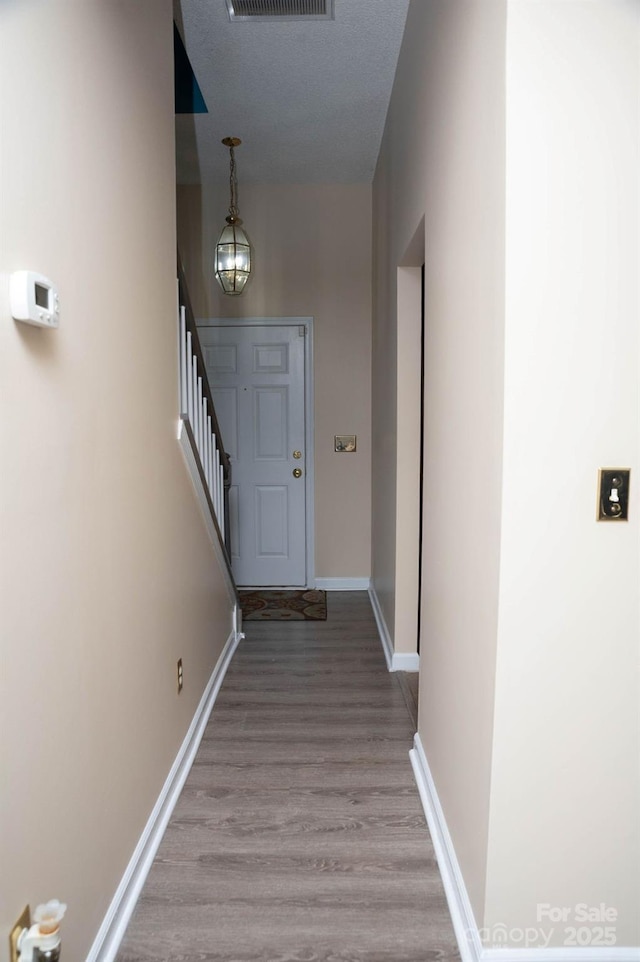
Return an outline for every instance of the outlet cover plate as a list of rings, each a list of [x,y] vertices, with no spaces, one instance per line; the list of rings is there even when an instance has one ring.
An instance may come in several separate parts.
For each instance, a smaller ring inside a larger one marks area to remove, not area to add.
[[[9,958],[10,962],[18,962],[19,958],[18,947],[18,941],[23,930],[30,928],[31,923],[30,908],[28,904],[23,910],[20,916],[12,928],[9,935],[9,943],[10,951]]]

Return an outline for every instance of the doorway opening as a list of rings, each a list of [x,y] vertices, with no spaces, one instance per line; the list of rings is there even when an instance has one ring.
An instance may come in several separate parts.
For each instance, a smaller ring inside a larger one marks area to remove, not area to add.
[[[422,578],[423,556],[423,516],[424,512],[423,495],[424,486],[423,482],[424,476],[424,412],[425,390],[425,264],[423,263],[421,269],[421,313],[420,348],[420,394],[419,401],[420,413],[419,436],[419,513],[418,536],[418,575],[416,641],[418,656],[420,652],[422,613]]]
[[[419,671],[419,639],[421,619],[422,539],[422,468],[424,455],[423,430],[425,311],[424,272],[424,217],[417,228],[397,271],[396,483],[396,521],[394,645],[393,669],[414,672]]]

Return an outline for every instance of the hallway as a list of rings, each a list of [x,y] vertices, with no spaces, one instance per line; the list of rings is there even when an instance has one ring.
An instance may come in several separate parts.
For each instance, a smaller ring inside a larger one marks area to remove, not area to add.
[[[414,730],[398,680],[387,671],[367,593],[330,593],[327,622],[245,623],[246,640],[241,643],[222,686],[193,767],[165,835],[119,953],[117,962],[259,962],[452,962],[459,959],[449,913],[408,757]]]

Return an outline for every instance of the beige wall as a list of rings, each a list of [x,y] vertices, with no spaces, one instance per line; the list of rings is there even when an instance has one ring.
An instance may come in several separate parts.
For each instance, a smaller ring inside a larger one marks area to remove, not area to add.
[[[374,187],[374,462],[389,468],[374,473],[372,569],[388,623],[397,625],[399,534],[397,505],[407,494],[402,472],[395,470],[400,391],[396,379],[403,380],[403,271],[421,215],[425,216],[426,322],[424,577],[419,729],[478,924],[487,930],[488,945],[506,929],[535,927],[537,903],[566,907],[604,902],[617,911],[617,945],[637,944],[638,841],[638,490],[633,481],[638,462],[638,305],[639,7],[624,0],[512,0],[508,7],[502,0],[413,0]],[[597,469],[602,466],[632,466],[631,521],[626,525],[597,525],[595,519]],[[566,933],[556,925],[550,943],[562,946]]]
[[[504,477],[501,596],[486,925],[535,926],[537,903],[565,906],[605,904],[617,911],[617,945],[640,945],[640,734],[638,672],[640,649],[638,590],[640,585],[638,516],[639,506],[638,334],[640,103],[640,6],[621,0],[574,0],[570,4],[538,0],[510,0],[507,69],[507,285]],[[632,467],[630,523],[596,524],[595,513],[598,468],[608,466]],[[544,920],[539,925],[555,929],[550,944],[563,945],[566,927]],[[514,878],[514,864],[528,867]],[[576,925],[573,909],[566,923]]]
[[[231,627],[230,607],[176,439],[175,212],[171,3],[167,0],[47,0],[2,4],[0,247],[0,592],[0,805],[0,959],[6,960],[8,930],[25,904],[58,897],[69,903],[64,929],[64,958],[84,959],[155,802]],[[8,273],[29,267],[54,279],[60,290],[61,325],[58,331],[31,329],[12,320],[8,304]],[[184,660],[185,689],[178,698],[175,683],[177,657]]]
[[[371,328],[371,190],[369,186],[259,186],[242,184],[242,148],[237,152],[241,213],[255,250],[255,274],[241,298],[226,297],[219,289],[212,272],[213,250],[226,215],[229,201],[226,182],[216,192],[186,185],[178,189],[178,223],[179,243],[198,317],[264,317],[313,316],[314,322],[315,442],[315,575],[319,578],[369,578],[370,569],[371,408],[370,403]],[[333,451],[335,434],[357,434],[356,454],[337,454]]]
[[[398,327],[409,321],[396,313],[397,267],[405,262],[421,217],[425,214],[425,425],[423,603],[419,728],[475,910],[482,918],[486,867],[500,540],[503,304],[504,287],[504,3],[442,1],[412,2],[374,189],[376,253],[374,308],[374,415],[378,420],[374,459],[386,468],[374,473],[373,571],[376,590],[386,608],[387,624],[394,624],[394,570],[401,553],[392,525],[397,501],[411,495],[402,471],[395,475],[397,391],[394,370]]]
[[[422,289],[421,266],[400,267],[397,276],[397,365],[403,376],[397,379],[396,411],[397,423],[397,447],[396,468],[402,496],[397,499],[395,524],[396,532],[396,577],[394,602],[395,612],[393,631],[395,653],[416,653],[418,645],[418,610],[420,531],[421,436],[421,354],[422,322],[421,293]],[[415,263],[423,264],[424,224],[421,222],[418,232],[420,236],[419,255]]]

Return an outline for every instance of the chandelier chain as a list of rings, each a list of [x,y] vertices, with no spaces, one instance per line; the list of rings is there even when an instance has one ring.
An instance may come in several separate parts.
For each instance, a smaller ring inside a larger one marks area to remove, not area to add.
[[[234,151],[234,147],[230,145],[230,202],[229,213],[231,217],[235,218],[239,217],[239,213],[237,201],[237,182],[235,156]]]

